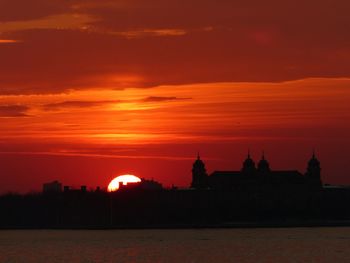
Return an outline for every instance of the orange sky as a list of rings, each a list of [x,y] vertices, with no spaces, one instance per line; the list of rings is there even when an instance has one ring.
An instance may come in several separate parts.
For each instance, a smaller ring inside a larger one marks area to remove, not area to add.
[[[257,162],[264,148],[272,167],[278,169],[298,169],[303,172],[314,146],[321,160],[324,183],[349,184],[350,180],[346,173],[347,151],[350,146],[350,67],[349,2],[340,0],[299,2],[291,1],[234,1],[152,1],[12,0],[0,0],[0,147],[0,192],[38,190],[43,182],[57,179],[71,185],[105,186],[114,175],[133,173],[141,177],[153,178],[167,185],[189,186],[191,165],[197,151],[201,152],[210,172],[216,169],[239,169],[249,147]]]

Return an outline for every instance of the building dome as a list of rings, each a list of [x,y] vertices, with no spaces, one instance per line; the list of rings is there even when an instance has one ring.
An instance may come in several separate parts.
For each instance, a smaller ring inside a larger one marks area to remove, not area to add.
[[[310,184],[316,187],[320,187],[322,185],[321,176],[321,172],[320,161],[316,158],[315,153],[314,151],[313,154],[310,160],[309,159],[307,170],[305,175],[306,175],[308,179]]]
[[[256,170],[255,163],[251,157],[249,151],[248,154],[247,159],[243,162],[243,166],[242,171],[243,173],[251,175],[255,174]]]
[[[265,156],[263,152],[262,159],[259,161],[258,166],[258,170],[261,172],[265,172],[270,171],[269,163],[265,158]]]
[[[312,157],[309,161],[308,164],[309,167],[318,167],[320,166],[320,162],[316,157],[314,153]]]
[[[200,159],[200,156],[198,152],[197,160],[194,163],[192,169],[192,180],[191,187],[194,188],[198,189],[199,188],[207,188],[208,186],[208,177],[205,166],[204,162]]]
[[[200,168],[205,167],[205,166],[204,162],[200,159],[200,155],[198,154],[197,158],[193,165],[193,167],[199,167]]]
[[[246,168],[251,167],[255,167],[255,163],[251,157],[250,158],[250,154],[249,153],[247,158],[243,163],[243,167],[248,167]]]

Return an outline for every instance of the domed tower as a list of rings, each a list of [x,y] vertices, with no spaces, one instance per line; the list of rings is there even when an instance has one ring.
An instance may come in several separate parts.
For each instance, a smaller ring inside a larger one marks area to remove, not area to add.
[[[250,155],[250,151],[248,151],[248,155],[246,160],[243,162],[242,173],[248,175],[254,175],[256,172],[255,162],[253,160]]]
[[[258,165],[258,172],[261,174],[266,174],[270,172],[271,171],[270,169],[269,162],[265,159],[265,155],[263,151],[262,158],[259,162]]]
[[[208,174],[207,174],[204,162],[200,159],[200,156],[198,152],[197,160],[194,162],[192,170],[192,180],[191,187],[194,188],[198,189],[203,188],[207,188],[208,186]]]
[[[318,186],[322,185],[321,181],[321,177],[320,172],[321,174],[320,161],[316,158],[315,153],[314,151],[313,154],[310,160],[309,159],[307,170],[305,175],[310,183]]]

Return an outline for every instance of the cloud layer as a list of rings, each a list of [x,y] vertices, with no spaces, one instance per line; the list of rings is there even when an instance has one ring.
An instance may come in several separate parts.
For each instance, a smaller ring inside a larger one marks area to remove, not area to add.
[[[160,85],[217,82],[253,81],[257,82],[272,81],[281,81],[311,77],[349,77],[350,49],[350,37],[348,33],[350,21],[347,11],[350,7],[349,1],[340,0],[332,1],[282,2],[273,0],[261,2],[256,0],[248,1],[203,1],[193,0],[184,2],[175,0],[165,2],[156,0],[148,1],[67,1],[63,0],[45,1],[41,0],[15,1],[4,0],[0,13],[0,38],[4,42],[0,46],[0,56],[2,60],[0,67],[0,90],[1,94],[59,93],[74,89],[148,87]]]

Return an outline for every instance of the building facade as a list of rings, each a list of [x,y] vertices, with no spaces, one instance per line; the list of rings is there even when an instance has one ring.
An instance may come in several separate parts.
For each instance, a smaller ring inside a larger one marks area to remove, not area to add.
[[[314,153],[308,163],[306,172],[303,174],[296,170],[271,170],[269,162],[266,160],[264,152],[257,165],[256,165],[249,152],[247,157],[244,161],[241,170],[237,171],[215,171],[209,175],[207,173],[204,162],[201,160],[199,155],[193,165],[192,170],[192,179],[191,188],[200,189],[234,190],[235,189],[254,186],[259,187],[279,186],[290,187],[295,187],[299,186],[316,188],[320,188],[322,187],[320,163]]]

